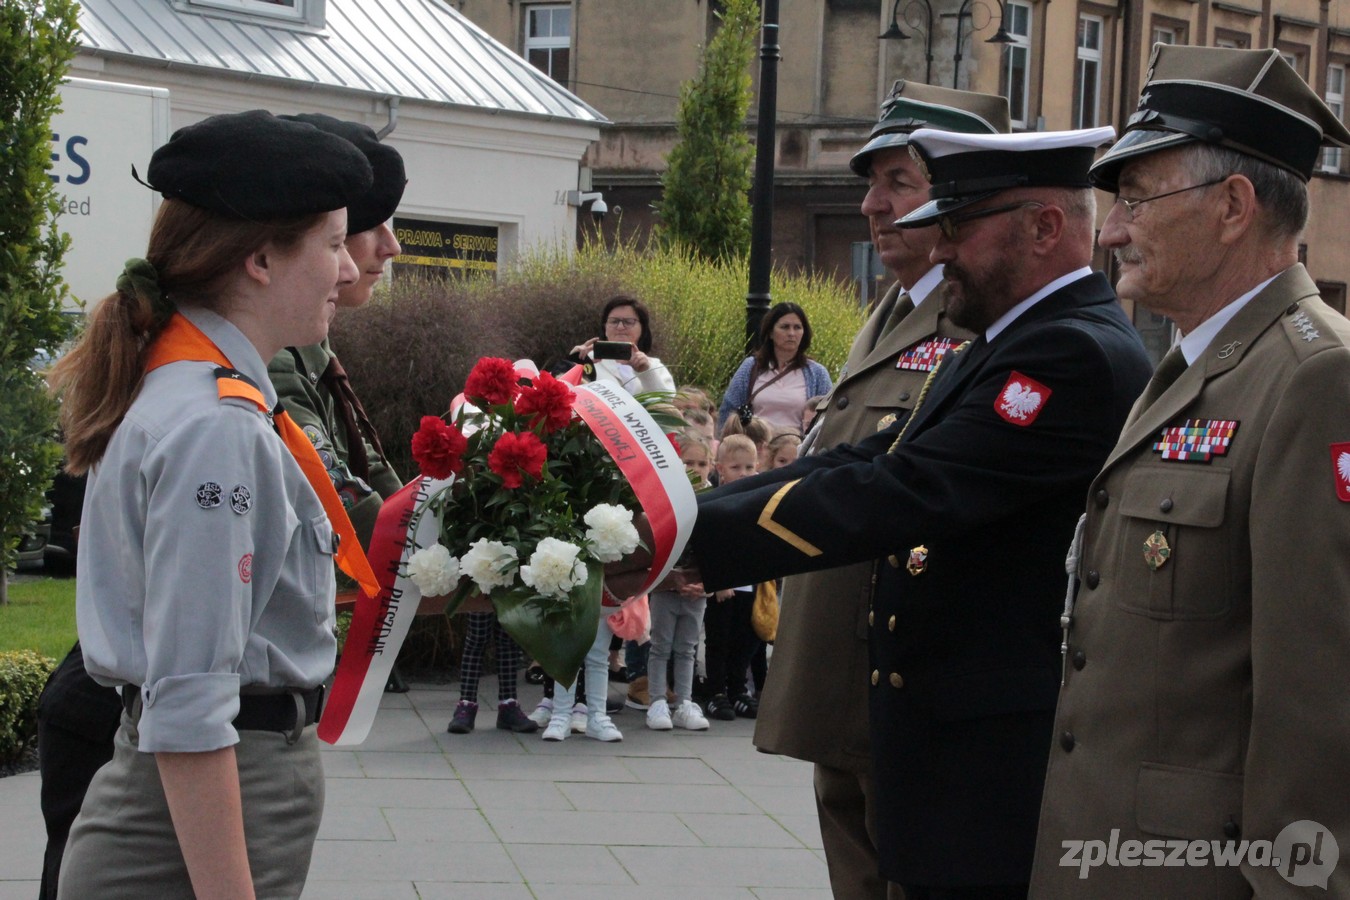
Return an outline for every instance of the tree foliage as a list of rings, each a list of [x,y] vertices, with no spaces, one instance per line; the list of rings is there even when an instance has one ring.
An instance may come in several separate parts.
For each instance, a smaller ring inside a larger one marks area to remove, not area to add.
[[[663,196],[655,205],[662,221],[657,232],[667,242],[682,244],[707,259],[723,259],[748,253],[750,238],[750,193],[753,148],[746,132],[746,119],[751,97],[750,65],[760,16],[757,0],[726,0],[720,27],[703,52],[698,77],[683,84],[676,122],[679,141],[668,157],[668,167],[662,178]]]
[[[17,540],[40,510],[42,493],[50,483],[58,460],[55,407],[30,365],[40,351],[54,351],[69,335],[70,323],[60,312],[66,289],[58,273],[69,239],[56,228],[60,197],[48,175],[51,117],[59,109],[60,82],[76,50],[77,5],[71,0],[5,0],[0,5],[0,574],[11,560]]]

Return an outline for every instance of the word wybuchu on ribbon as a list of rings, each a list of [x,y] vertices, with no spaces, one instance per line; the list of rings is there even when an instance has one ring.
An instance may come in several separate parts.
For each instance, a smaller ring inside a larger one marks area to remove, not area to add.
[[[384,502],[378,516],[368,555],[380,588],[374,597],[363,593],[358,600],[332,688],[318,727],[318,738],[336,746],[362,743],[373,724],[388,677],[420,604],[421,593],[406,575],[406,559],[415,551],[438,541],[441,524],[434,515],[423,514],[428,499],[453,482],[419,477]],[[560,377],[574,386],[573,409],[606,449],[630,483],[653,531],[652,564],[649,580],[635,594],[643,594],[668,574],[691,535],[697,511],[695,495],[674,446],[641,404],[619,386],[604,381],[581,386],[579,366]],[[523,376],[538,374],[531,362],[517,362],[517,372]],[[453,410],[463,403],[462,395],[454,399]]]

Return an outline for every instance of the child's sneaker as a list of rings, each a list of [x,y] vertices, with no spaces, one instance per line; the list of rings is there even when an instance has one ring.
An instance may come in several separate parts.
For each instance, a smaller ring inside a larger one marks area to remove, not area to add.
[[[594,713],[589,716],[584,731],[588,737],[604,742],[616,742],[624,740],[622,734],[606,713]]]
[[[539,726],[531,719],[524,714],[516,700],[509,699],[499,702],[496,726],[497,729],[509,731],[520,734],[527,734],[537,731]]]
[[[476,714],[478,709],[478,703],[461,699],[456,706],[447,730],[452,734],[468,734],[474,730]]]
[[[542,740],[553,742],[561,742],[567,738],[571,730],[570,724],[571,714],[565,710],[555,710],[542,734]]]
[[[671,714],[670,720],[674,726],[684,729],[699,731],[709,729],[709,722],[704,716],[698,705],[689,700],[684,700]]]
[[[707,716],[711,719],[726,721],[733,721],[736,717],[735,711],[725,694],[715,694],[707,703]]]
[[[758,700],[746,694],[740,694],[732,701],[731,705],[735,715],[742,718],[755,719],[757,716],[758,704]]]
[[[646,714],[646,724],[649,729],[661,731],[671,730],[673,726],[669,707],[665,699],[657,699],[650,704]]]
[[[585,704],[580,702],[575,704],[572,710],[570,720],[570,727],[572,732],[578,734],[582,734],[586,733],[587,725],[588,711]]]
[[[541,699],[539,703],[529,716],[529,719],[539,727],[546,727],[551,719],[553,710],[553,699],[546,697]]]
[[[643,675],[630,682],[627,688],[627,694],[625,705],[630,708],[642,710],[649,709],[651,701],[648,690],[648,677]]]

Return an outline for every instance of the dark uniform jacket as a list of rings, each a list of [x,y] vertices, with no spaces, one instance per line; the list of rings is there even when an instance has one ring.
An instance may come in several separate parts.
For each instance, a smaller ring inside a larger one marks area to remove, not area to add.
[[[864,562],[786,579],[773,659],[773,677],[766,681],[755,726],[754,743],[759,749],[865,775],[871,768],[867,714],[868,636],[867,617],[871,592],[872,563]],[[812,431],[813,452],[822,452],[841,444],[856,442],[910,414],[939,350],[957,345],[972,335],[954,325],[945,315],[945,286],[941,284],[883,337],[878,336],[903,292],[897,283],[881,300],[854,342],[837,386],[817,407],[817,421]]]
[[[1041,818],[1032,896],[1038,898],[1211,898],[1350,896],[1350,866],[1341,855],[1350,850],[1350,323],[1319,301],[1317,288],[1301,264],[1283,272],[1234,316],[1180,378],[1148,408],[1135,411],[1089,494],[1078,590]],[[1212,848],[1239,841],[1272,842],[1285,867],[1215,865]],[[1061,865],[1067,841],[1101,841],[1116,865]],[[1205,841],[1205,864],[1166,863],[1170,842]],[[1279,835],[1300,820],[1321,825],[1320,849],[1316,829]],[[1190,424],[1187,450],[1175,428]],[[1292,882],[1283,876],[1303,856]]]
[[[285,348],[269,363],[268,374],[284,407],[310,440],[326,467],[363,547],[368,547],[378,512],[384,500],[402,487],[402,482],[383,457],[366,440],[365,447],[370,469],[369,480],[360,478],[349,470],[349,439],[338,401],[321,378],[333,354],[326,341],[322,344]]]
[[[1055,291],[1017,318],[992,344],[981,339],[946,361],[896,449],[886,452],[897,432],[895,425],[856,446],[841,448],[703,496],[691,546],[708,590],[870,559],[878,560],[871,623],[871,738],[879,806],[878,841],[883,876],[906,885],[1014,884],[1028,881],[1059,672],[1059,618],[1064,590],[1064,559],[1087,486],[1105,458],[1150,369],[1144,349],[1104,278],[1094,274]]]

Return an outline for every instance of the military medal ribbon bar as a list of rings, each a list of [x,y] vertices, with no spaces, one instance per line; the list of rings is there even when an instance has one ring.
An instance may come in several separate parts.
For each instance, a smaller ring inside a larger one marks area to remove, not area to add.
[[[1163,429],[1159,439],[1151,448],[1165,460],[1192,462],[1209,462],[1215,456],[1226,455],[1239,423],[1235,420],[1188,419],[1181,424]]]

